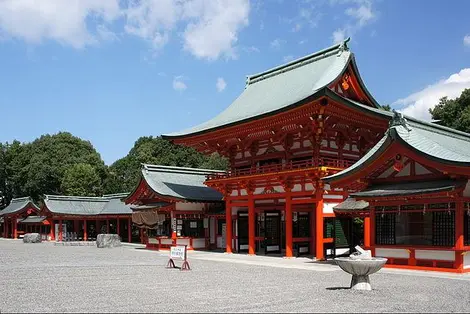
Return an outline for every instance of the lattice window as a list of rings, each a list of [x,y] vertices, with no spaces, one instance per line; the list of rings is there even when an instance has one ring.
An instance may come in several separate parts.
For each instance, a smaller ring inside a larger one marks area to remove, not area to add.
[[[438,246],[454,246],[455,242],[455,211],[440,211],[438,212],[433,212],[433,228],[432,239],[433,245]]]
[[[382,214],[376,214],[376,244],[383,245],[391,245],[395,244],[395,214],[386,213]]]

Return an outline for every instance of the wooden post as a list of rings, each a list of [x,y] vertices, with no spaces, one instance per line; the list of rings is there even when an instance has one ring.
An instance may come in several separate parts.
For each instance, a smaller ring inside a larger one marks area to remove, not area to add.
[[[323,225],[323,191],[322,187],[317,186],[316,197],[315,224],[316,222],[316,255],[315,255],[317,260],[324,260],[324,248]]]
[[[15,215],[13,218],[12,224],[13,222],[13,238],[16,239],[17,239],[17,218]]]
[[[132,241],[132,229],[131,218],[129,218],[128,221],[128,242],[131,243]]]
[[[118,216],[116,220],[117,221],[117,225],[116,228],[118,236],[120,237],[120,220]]]
[[[255,239],[255,223],[256,225],[255,216],[255,209],[254,200],[252,195],[248,195],[248,227],[249,247],[249,251],[248,253],[253,256],[256,252]]]
[[[461,200],[456,202],[455,217],[455,246],[456,252],[454,268],[458,269],[461,272],[463,272],[463,255],[462,255],[464,247],[464,204]]]
[[[370,227],[370,217],[364,217],[363,231],[364,235],[364,246],[367,248],[369,248],[371,243],[370,244],[371,237],[370,239],[371,232]]]
[[[63,226],[62,222],[63,223],[62,219],[59,219],[59,241],[62,241],[63,239]]]
[[[83,230],[83,240],[86,241],[88,240],[87,233],[87,221],[88,220],[84,219],[83,228],[84,232]]]
[[[285,201],[285,221],[286,243],[286,251],[285,256],[288,257],[293,257],[293,217],[291,200],[292,200],[290,195],[287,195]]]
[[[77,235],[78,237],[79,225],[79,220],[75,219],[74,222],[74,232],[78,234]]]
[[[107,234],[111,233],[110,232],[110,230],[109,219],[106,220],[107,230]]]
[[[233,231],[232,224],[232,208],[229,199],[226,199],[226,248],[225,252],[228,253],[232,253],[232,238],[233,240],[232,233],[232,229]]]
[[[50,222],[50,237],[51,241],[54,241],[55,239],[55,228],[54,221],[51,217]]]

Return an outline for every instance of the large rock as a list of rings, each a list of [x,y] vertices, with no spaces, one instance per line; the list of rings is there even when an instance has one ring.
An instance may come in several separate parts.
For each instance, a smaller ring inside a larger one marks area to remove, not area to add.
[[[23,238],[23,242],[26,243],[40,243],[42,242],[41,237],[42,236],[38,233],[26,233]]]
[[[100,248],[104,248],[117,247],[121,246],[121,243],[119,235],[115,234],[98,234],[96,242],[97,247]]]

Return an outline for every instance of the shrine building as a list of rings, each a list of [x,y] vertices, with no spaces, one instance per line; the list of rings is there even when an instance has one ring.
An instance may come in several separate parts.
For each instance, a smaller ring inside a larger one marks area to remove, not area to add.
[[[204,185],[205,177],[221,172],[212,170],[143,164],[141,179],[135,190],[126,197],[125,203],[130,205],[132,212],[132,221],[141,231],[143,235],[143,241],[149,249],[167,249],[172,245],[186,245],[188,249],[221,249],[225,247],[225,241],[222,237],[222,226],[220,217],[224,217],[225,209],[221,193]]]
[[[77,240],[84,241],[95,240],[98,233],[112,233],[119,234],[122,240],[126,242],[140,242],[142,237],[139,233],[139,229],[132,226],[131,219],[132,209],[120,200],[128,195],[126,193],[107,195],[100,197],[64,196],[60,195],[45,195],[40,208],[29,197],[13,199],[7,207],[0,211],[0,216],[3,221],[3,237],[8,238],[20,238],[24,233],[35,232],[42,234],[43,240],[64,241],[72,237]]]
[[[318,260],[349,253],[357,244],[373,250],[375,256],[383,256],[389,258],[389,266],[462,271],[470,268],[470,260],[466,257],[469,239],[468,222],[469,205],[467,184],[470,171],[470,135],[437,125],[398,115],[381,109],[367,89],[359,73],[354,56],[347,46],[349,38],[339,44],[247,78],[244,90],[230,106],[211,120],[186,130],[162,136],[174,143],[192,147],[205,154],[216,152],[230,159],[229,171],[209,174],[204,183],[223,194],[226,205],[224,226],[227,252],[247,252],[251,254],[281,254],[287,257],[303,254],[313,255]]]

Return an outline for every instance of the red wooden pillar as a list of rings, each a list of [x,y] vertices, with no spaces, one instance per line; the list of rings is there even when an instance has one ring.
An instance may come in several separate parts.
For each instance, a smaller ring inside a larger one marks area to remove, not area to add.
[[[248,195],[248,227],[249,247],[249,251],[248,253],[253,256],[256,252],[255,239],[255,222],[256,224],[255,217],[255,211],[254,200],[252,195]]]
[[[376,233],[376,222],[375,207],[376,206],[371,203],[370,204],[370,238],[371,252],[372,256],[375,256],[375,249],[376,241],[375,243]]]
[[[59,241],[62,241],[63,239],[63,226],[62,222],[63,223],[62,219],[59,219]]]
[[[3,226],[4,224],[3,237],[6,238],[7,238],[8,232],[8,226],[7,217],[4,217]]]
[[[116,231],[117,229],[117,233],[120,237],[120,220],[118,216],[117,218],[117,224],[116,229],[117,227]]]
[[[79,228],[79,222],[78,220],[74,220],[74,232],[78,234]]]
[[[463,255],[462,255],[464,247],[464,204],[461,200],[456,202],[455,219],[455,246],[456,252],[454,268],[458,269],[461,272],[463,272]]]
[[[228,253],[232,253],[232,242],[233,238],[232,233],[233,229],[232,224],[232,209],[231,204],[229,199],[226,199],[226,247],[225,252]]]
[[[96,233],[99,234],[101,233],[101,221],[100,221],[96,219],[95,223],[96,227]]]
[[[364,217],[363,231],[364,235],[364,246],[367,248],[369,248],[371,243],[370,244],[371,237],[370,239],[371,232],[370,227],[370,217]]]
[[[51,217],[50,222],[50,237],[51,241],[54,241],[55,239],[55,228],[54,221]]]
[[[109,219],[106,220],[107,230],[107,234],[111,233],[110,232]]]
[[[132,229],[131,218],[129,218],[128,221],[128,242],[131,243],[132,241]]]
[[[12,221],[13,227],[13,238],[16,239],[17,239],[17,218],[18,217],[14,216]]]
[[[324,260],[324,248],[323,225],[323,187],[317,187],[316,196],[315,222],[316,226],[316,236],[315,234],[316,242],[316,255],[315,255],[317,260]]]
[[[83,229],[84,227],[83,232],[83,240],[86,241],[88,240],[87,235],[87,220],[85,219],[84,218]]]
[[[288,257],[293,257],[293,217],[291,200],[291,196],[287,194],[285,202],[285,221],[286,243],[286,251],[285,256]]]

